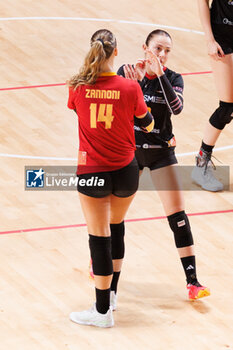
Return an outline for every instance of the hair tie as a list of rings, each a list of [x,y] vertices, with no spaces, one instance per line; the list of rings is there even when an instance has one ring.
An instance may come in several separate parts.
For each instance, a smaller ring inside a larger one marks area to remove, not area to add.
[[[98,38],[97,41],[100,41],[104,47],[104,41],[100,38]]]

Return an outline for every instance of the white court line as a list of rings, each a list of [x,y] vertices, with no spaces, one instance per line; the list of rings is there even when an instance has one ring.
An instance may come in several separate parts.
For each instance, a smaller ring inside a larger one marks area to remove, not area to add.
[[[48,160],[56,160],[73,161],[77,161],[77,158],[59,157],[55,157],[37,156],[20,155],[14,154],[10,154],[0,153],[0,157],[10,158],[29,159]],[[176,155],[177,157],[181,157],[185,156],[196,155],[197,153],[197,151],[194,152],[181,153],[177,153]],[[221,151],[231,149],[233,149],[233,145],[229,145],[229,146],[220,147],[218,148],[214,148],[214,151]]]
[[[230,146],[226,146],[215,148],[214,147],[214,152],[219,151],[227,150],[229,149],[233,149],[233,145],[228,145]],[[195,152],[179,153],[175,155],[178,157],[193,155],[196,155],[197,153],[197,151]]]
[[[152,26],[156,27],[169,29],[186,32],[189,32],[197,34],[204,35],[204,32],[194,30],[180,27],[164,25],[160,24],[153,23],[149,23],[134,21],[120,20],[114,19],[92,18],[72,17],[10,17],[6,18],[0,18],[0,21],[12,21],[39,20],[59,20],[80,21],[88,21],[105,22],[109,22],[127,24],[139,25],[148,26]]]
[[[48,160],[61,160],[68,161],[77,160],[77,158],[56,157],[38,156],[21,155],[13,154],[8,154],[0,153],[0,157],[10,158],[27,159],[31,159]]]

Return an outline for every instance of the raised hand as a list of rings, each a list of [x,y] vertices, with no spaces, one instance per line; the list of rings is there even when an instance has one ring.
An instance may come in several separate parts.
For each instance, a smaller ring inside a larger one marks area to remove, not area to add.
[[[126,79],[137,80],[136,70],[135,69],[133,65],[127,64],[123,66],[124,74]]]
[[[146,64],[147,60],[143,59],[138,59],[135,65],[125,64],[123,67],[125,78],[133,80],[137,80],[141,81],[144,77],[146,72]]]
[[[137,80],[141,81],[144,77],[146,72],[146,66],[147,60],[143,59],[139,59],[139,61],[138,59],[135,65],[135,70],[137,78]]]
[[[152,51],[148,50],[147,51],[147,60],[151,71],[158,76],[160,76],[164,74],[163,68],[158,56],[153,53]]]

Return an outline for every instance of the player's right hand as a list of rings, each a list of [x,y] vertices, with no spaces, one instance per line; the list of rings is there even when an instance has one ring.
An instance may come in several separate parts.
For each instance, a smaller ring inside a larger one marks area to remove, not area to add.
[[[146,71],[146,64],[147,60],[143,59],[138,59],[135,65],[125,64],[123,67],[125,78],[133,80],[140,81],[144,78]]]
[[[220,60],[225,56],[223,51],[220,45],[215,41],[209,41],[207,45],[208,49],[208,55],[215,60]]]
[[[147,60],[143,59],[138,59],[135,65],[135,69],[137,78],[137,80],[142,81],[146,73],[146,64]]]
[[[124,74],[126,79],[137,80],[136,71],[133,65],[127,64],[123,66]]]

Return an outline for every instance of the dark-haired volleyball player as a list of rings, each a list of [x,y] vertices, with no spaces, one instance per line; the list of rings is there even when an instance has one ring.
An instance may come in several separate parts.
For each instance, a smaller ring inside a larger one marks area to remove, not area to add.
[[[233,117],[233,0],[213,0],[210,9],[209,6],[210,0],[198,0],[200,18],[204,30],[207,43],[208,52],[216,84],[219,100],[219,106],[211,116],[206,126],[203,139],[199,153],[196,158],[196,165],[192,173],[192,179],[205,190],[212,191],[219,191],[223,189],[223,184],[214,177],[211,157],[213,149],[218,138],[225,126],[231,122]]]
[[[80,324],[104,327],[112,327],[114,323],[110,301],[110,287],[112,280],[114,259],[124,256],[124,248],[123,244],[124,228],[122,224],[124,217],[138,187],[138,166],[135,158],[134,120],[134,115],[138,118],[140,126],[149,131],[153,129],[154,121],[146,106],[141,89],[137,82],[131,81],[118,76],[113,71],[114,58],[117,54],[116,39],[110,31],[104,29],[96,31],[91,38],[91,47],[79,72],[69,80],[69,94],[68,107],[76,112],[79,120],[79,156],[77,173],[79,177],[78,188],[81,204],[87,224],[89,236],[89,243],[95,280],[96,292],[96,302],[90,310],[79,312],[73,312],[69,315],[71,320]],[[93,176],[95,180],[90,187],[90,180]]]
[[[183,195],[180,186],[177,172],[174,166],[177,162],[175,154],[175,147],[176,143],[172,130],[172,124],[171,119],[172,115],[177,115],[182,111],[183,105],[183,80],[181,75],[169,69],[165,65],[172,47],[172,40],[169,34],[162,30],[154,30],[148,36],[143,47],[145,56],[145,60],[140,60],[134,65],[124,65],[118,70],[118,74],[132,80],[137,80],[143,92],[145,101],[155,120],[155,128],[149,133],[144,133],[136,118],[135,120],[136,156],[141,172],[145,166],[149,168],[152,180],[154,185],[157,190],[165,210],[170,227],[174,234],[175,243],[185,272],[190,300],[195,300],[210,294],[209,289],[203,286],[198,282],[196,268],[193,238],[188,218],[185,212]]]

